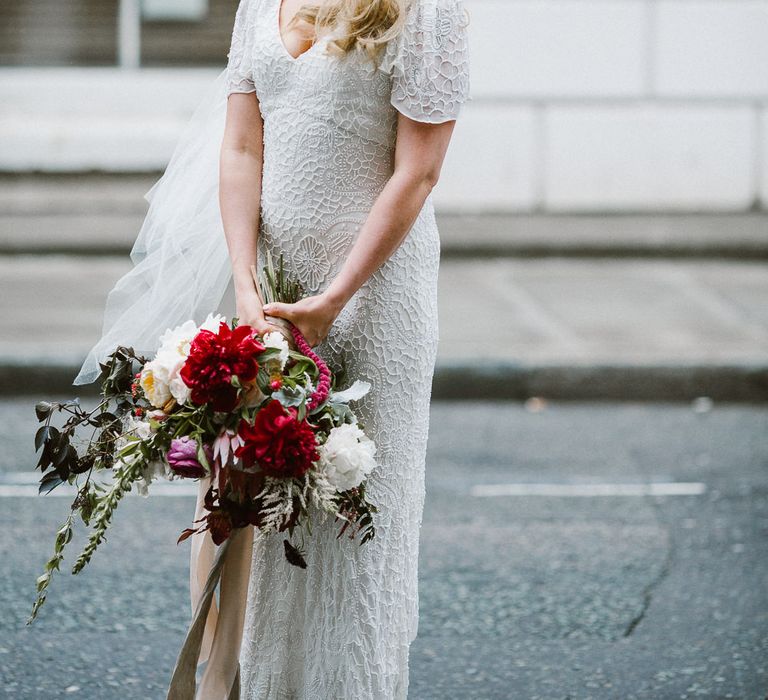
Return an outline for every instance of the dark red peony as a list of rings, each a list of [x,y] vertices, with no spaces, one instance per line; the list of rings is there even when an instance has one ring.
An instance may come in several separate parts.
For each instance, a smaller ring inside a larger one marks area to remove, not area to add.
[[[240,423],[238,433],[244,444],[237,448],[236,453],[246,467],[257,465],[266,475],[281,478],[290,478],[303,476],[319,458],[315,436],[309,424],[305,421],[298,421],[295,409],[285,409],[278,400],[272,400],[267,406],[258,412],[253,425],[244,420]]]
[[[199,405],[210,403],[215,411],[231,412],[237,406],[238,390],[232,383],[232,378],[237,377],[242,385],[255,380],[259,367],[256,356],[264,351],[265,347],[254,335],[253,327],[245,325],[239,326],[233,330],[223,321],[217,333],[206,330],[200,331],[191,343],[190,353],[180,373],[181,378],[190,389],[192,402]]]

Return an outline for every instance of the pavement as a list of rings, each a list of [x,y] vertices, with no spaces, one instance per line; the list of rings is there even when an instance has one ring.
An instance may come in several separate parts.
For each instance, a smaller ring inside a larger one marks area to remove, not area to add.
[[[578,215],[558,214],[438,213],[443,257],[519,257],[657,258],[666,259],[684,258],[754,260],[768,260],[768,213],[715,214],[647,214]],[[86,174],[13,175],[0,173],[0,254],[55,253],[86,255],[124,255],[130,250],[146,209],[143,196],[158,178],[158,174]]]
[[[427,467],[427,495],[420,541],[420,632],[410,650],[412,700],[673,700],[693,698],[763,700],[768,690],[768,450],[768,407],[745,404],[563,403],[538,400],[526,402],[435,402],[432,408]],[[192,516],[195,500],[188,496],[129,497],[118,509],[112,533],[86,571],[73,578],[67,571],[84,539],[80,527],[35,625],[23,625],[34,597],[34,582],[52,548],[54,533],[67,512],[68,498],[20,496],[25,483],[32,483],[33,396],[0,400],[0,669],[0,696],[21,700],[80,698],[84,700],[149,700],[162,698],[189,618],[187,582],[188,542],[176,547],[175,540]],[[671,485],[691,488],[687,495],[631,495],[630,486],[662,489]]]
[[[546,397],[568,399],[691,400],[702,395],[716,400],[763,401],[768,397],[768,216],[763,214],[567,216],[443,214],[439,216],[442,244],[440,283],[440,347],[434,387],[435,397],[455,399]],[[158,175],[0,176],[0,288],[4,319],[0,345],[0,394],[11,395],[42,390],[66,392],[85,353],[99,335],[106,293],[129,266],[127,253],[145,212],[143,197]]]

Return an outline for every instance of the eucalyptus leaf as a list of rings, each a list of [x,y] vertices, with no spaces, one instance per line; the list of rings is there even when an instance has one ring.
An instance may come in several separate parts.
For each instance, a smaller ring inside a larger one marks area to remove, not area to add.
[[[305,398],[305,393],[301,387],[291,388],[284,386],[280,390],[273,392],[272,397],[280,402],[285,407],[296,407],[302,404]]]
[[[354,414],[350,408],[346,403],[336,403],[331,400],[324,406],[325,409],[330,411],[334,418],[337,425],[347,422],[353,422],[354,418]]]

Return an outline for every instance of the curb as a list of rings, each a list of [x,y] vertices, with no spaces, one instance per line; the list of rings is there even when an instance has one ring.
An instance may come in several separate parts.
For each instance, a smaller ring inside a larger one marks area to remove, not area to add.
[[[709,365],[687,364],[665,365],[631,365],[611,364],[589,365],[530,365],[498,362],[479,367],[461,363],[440,363],[436,369],[433,386],[434,398],[452,400],[487,398],[491,399],[524,400],[532,396],[561,400],[682,401],[687,402],[702,396],[721,401],[756,403],[768,401],[768,364],[731,364]]]
[[[441,258],[456,260],[512,258],[523,259],[558,258],[579,259],[642,260],[742,261],[757,262],[768,260],[768,245],[756,244],[750,246],[746,245],[725,243],[689,245],[679,245],[672,243],[660,245],[621,244],[557,243],[536,245],[512,242],[504,245],[491,243],[486,244],[456,243],[443,244],[441,251]]]
[[[768,364],[725,364],[629,365],[611,364],[574,366],[570,365],[534,365],[510,362],[487,362],[480,366],[466,362],[444,362],[437,363],[433,383],[432,398],[438,400],[524,400],[534,396],[556,400],[586,400],[688,402],[700,396],[718,401],[760,403],[768,401]],[[0,361],[0,396],[29,395],[92,395],[96,393],[95,385],[74,387],[71,383],[81,364],[73,360],[57,363],[49,360],[8,358]]]
[[[745,245],[724,243],[707,245],[681,245],[669,244],[654,246],[610,244],[569,243],[533,245],[511,242],[503,244],[491,243],[455,243],[450,241],[441,243],[441,259],[457,260],[496,259],[503,258],[526,259],[559,258],[576,259],[643,260],[741,261],[760,262],[768,260],[768,244]],[[85,258],[113,257],[128,260],[132,246],[106,242],[72,242],[62,238],[62,242],[37,245],[28,241],[0,241],[0,256],[71,256]]]

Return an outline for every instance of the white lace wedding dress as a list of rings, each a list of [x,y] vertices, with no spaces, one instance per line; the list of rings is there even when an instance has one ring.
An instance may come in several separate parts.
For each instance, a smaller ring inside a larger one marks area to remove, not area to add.
[[[364,546],[345,537],[337,540],[338,524],[331,521],[314,531],[306,546],[307,570],[286,563],[280,536],[255,544],[241,659],[241,696],[245,699],[359,700],[407,697],[409,645],[416,635],[418,616],[417,560],[424,491],[424,469],[431,385],[438,338],[436,289],[440,242],[430,196],[402,245],[348,303],[317,350],[332,367],[372,382],[372,391],[358,405],[357,414],[377,444],[377,468],[369,480],[370,499],[378,505],[376,538]],[[287,51],[279,35],[280,0],[243,0],[237,12],[228,67],[229,92],[256,92],[264,121],[264,156],[259,253],[282,254],[309,294],[323,290],[335,276],[379,192],[392,173],[398,110],[414,120],[436,123],[456,118],[469,92],[466,14],[460,0],[416,0],[409,10],[403,35],[389,44],[378,69],[358,54],[338,58],[324,53],[325,38],[295,59]]]

